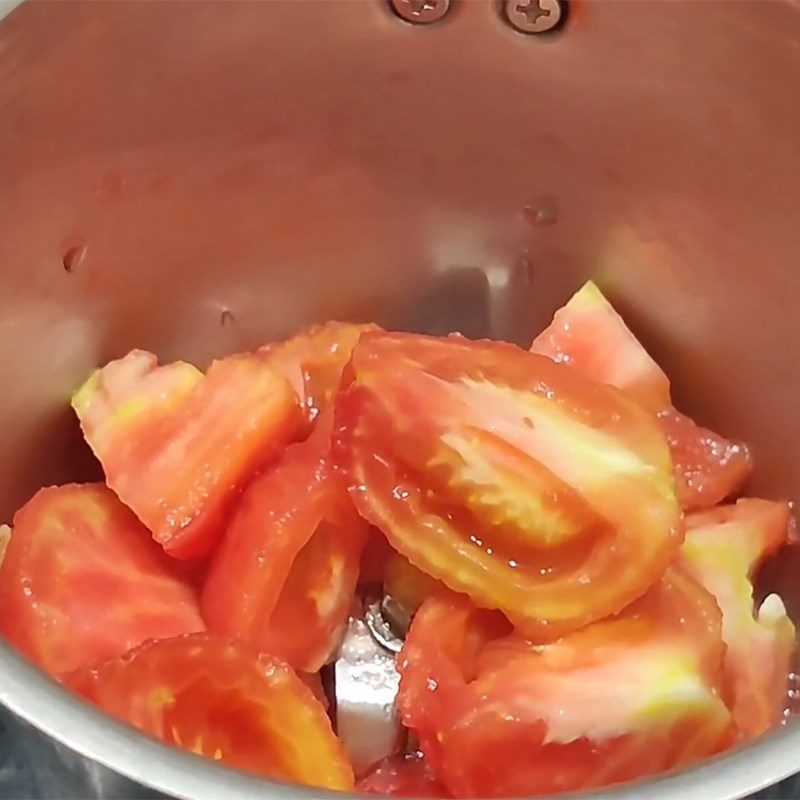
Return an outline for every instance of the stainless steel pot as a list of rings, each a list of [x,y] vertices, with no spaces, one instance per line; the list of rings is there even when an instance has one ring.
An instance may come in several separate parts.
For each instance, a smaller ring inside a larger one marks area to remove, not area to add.
[[[746,2],[574,1],[560,30],[526,35],[511,26],[501,2],[453,0],[443,18],[424,24],[407,23],[381,0],[234,2],[35,2],[18,7],[0,26],[0,356],[4,381],[0,411],[5,457],[0,465],[0,518],[5,518],[40,485],[90,475],[93,468],[65,405],[69,393],[95,364],[135,345],[200,362],[329,317],[373,318],[385,324],[435,330],[454,328],[527,342],[580,280],[596,276],[668,371],[683,409],[753,443],[759,467],[755,491],[794,497],[800,485],[799,340],[795,310],[800,284],[800,7],[794,0]],[[0,701],[26,721],[24,736],[42,737],[64,762],[52,777],[64,796],[141,796],[146,786],[177,797],[302,797],[315,792],[252,779],[149,740],[83,706],[4,646],[0,648]],[[800,769],[800,729],[792,723],[755,744],[689,771],[601,793],[608,798],[740,797]]]

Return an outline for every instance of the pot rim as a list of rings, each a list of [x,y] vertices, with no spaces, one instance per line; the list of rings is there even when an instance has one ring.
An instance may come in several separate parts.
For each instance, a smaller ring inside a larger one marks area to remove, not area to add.
[[[8,643],[0,641],[0,703],[36,728],[77,753],[147,787],[178,798],[224,797],[233,800],[251,800],[258,797],[285,798],[342,797],[342,793],[263,779],[227,768],[207,759],[164,744],[109,717],[65,689],[16,652]],[[676,797],[702,797],[706,800],[735,800],[770,786],[796,772],[800,764],[800,726],[792,723],[746,746],[703,762],[695,767],[594,792],[570,793],[559,798],[593,797],[597,800],[672,800]]]

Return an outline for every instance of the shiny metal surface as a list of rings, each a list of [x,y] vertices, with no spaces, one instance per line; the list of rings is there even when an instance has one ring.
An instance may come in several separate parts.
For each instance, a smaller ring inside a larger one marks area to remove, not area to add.
[[[558,0],[504,0],[503,7],[505,16],[515,29],[524,33],[542,33],[553,30],[559,23],[562,17],[562,3]]]
[[[794,309],[800,290],[797,215],[800,208],[800,6],[788,0],[620,3],[616,0],[571,3],[568,24],[555,36],[521,36],[504,20],[497,2],[460,2],[436,25],[407,25],[382,0],[198,2],[40,2],[23,5],[0,25],[0,354],[4,387],[0,409],[5,458],[0,466],[0,522],[41,485],[91,475],[94,468],[66,406],[68,394],[97,363],[137,346],[203,363],[220,353],[261,344],[311,321],[340,317],[432,331],[457,329],[526,343],[579,283],[594,276],[672,377],[678,405],[701,421],[752,442],[759,470],[752,491],[798,499],[800,341]],[[86,708],[0,645],[0,701],[66,747],[136,782],[177,797],[301,797],[314,792],[251,779],[152,742]],[[723,800],[763,788],[800,768],[800,730],[792,724],[750,747],[686,772],[593,796],[650,800],[687,796]]]
[[[389,0],[391,8],[403,19],[414,24],[428,24],[442,19],[449,9],[451,0]]]
[[[384,648],[372,633],[365,614],[359,609],[352,614],[335,662],[335,699],[337,731],[349,754],[357,776],[363,775],[371,766],[400,749],[405,742],[395,701],[399,686],[399,677],[393,653]]]

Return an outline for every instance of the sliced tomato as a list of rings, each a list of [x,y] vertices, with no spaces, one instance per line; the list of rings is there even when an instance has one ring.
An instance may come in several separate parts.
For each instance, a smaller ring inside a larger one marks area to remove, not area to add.
[[[595,284],[590,280],[556,313],[550,325],[534,339],[531,350],[573,367],[596,380],[613,385],[631,395],[645,408],[655,414],[671,406],[669,379],[642,346]]]
[[[204,557],[220,536],[225,514],[240,487],[261,466],[273,458],[295,432],[299,419],[296,395],[287,381],[255,355],[233,356],[213,363],[204,378],[193,366],[180,362],[159,367],[155,355],[141,351],[134,351],[96,371],[74,396],[72,404],[80,420],[85,437],[104,468],[107,483],[136,514],[170,555],[185,559]]]
[[[375,325],[360,325],[335,321],[311,327],[286,340],[263,347],[259,351],[270,366],[289,380],[299,399],[304,419],[303,431],[309,432],[319,414],[331,405],[334,396],[338,390],[343,370],[359,338],[365,331],[377,329]]]
[[[348,614],[356,585],[361,552],[367,536],[367,524],[356,514],[340,475],[330,466],[328,457],[330,424],[322,423],[307,441],[289,447],[279,463],[252,482],[245,492],[210,567],[203,590],[202,609],[210,630],[245,640],[261,650],[278,656],[297,668],[314,673],[326,661],[337,644]]]
[[[270,656],[260,655],[239,643],[230,643],[203,633],[171,639],[150,642],[122,657],[63,676],[62,683],[108,713],[161,740],[235,767],[271,778],[295,781],[326,788],[345,790],[353,788],[353,774],[342,745],[334,735],[324,708],[289,666]]]
[[[690,578],[672,567],[657,585],[619,616],[595,623],[552,644],[536,647],[515,632],[503,633],[501,622],[457,599],[429,599],[417,614],[400,658],[401,678],[399,704],[405,724],[414,729],[435,774],[455,797],[526,796],[592,788],[663,771],[719,751],[732,744],[730,715],[719,695],[723,647],[720,636],[720,615],[713,598]]]
[[[328,710],[329,702],[323,683],[321,676],[319,672],[311,673],[299,671],[297,674],[302,681],[311,691],[314,696],[321,704],[326,711]]]
[[[362,555],[359,577],[359,582],[364,585],[371,584],[379,584],[383,582],[387,565],[395,552],[379,529],[371,526]]]
[[[406,558],[394,550],[387,560],[385,567],[383,586],[384,592],[398,602],[407,614],[413,615],[428,597],[448,591],[444,584],[417,568]]]
[[[673,409],[667,376],[649,355],[594,283],[589,281],[555,314],[552,322],[533,342],[531,350],[573,367],[595,380],[615,386],[625,392],[653,414],[657,414],[668,441],[675,467],[679,501],[686,510],[711,507],[741,489],[752,469],[751,459],[745,444],[730,441],[703,427]]]
[[[444,786],[436,779],[421,753],[417,752],[409,755],[397,754],[381,761],[365,776],[356,783],[356,789],[362,793],[393,797],[446,798],[450,796]]]
[[[123,653],[150,638],[163,638],[204,629],[194,591],[176,574],[175,565],[152,540],[147,530],[107,487],[101,484],[57,486],[40,490],[14,517],[14,527],[0,571],[0,631],[13,645],[51,674],[92,664]]]
[[[726,696],[741,734],[748,739],[760,735],[780,720],[786,697],[786,687],[791,655],[794,648],[795,631],[779,596],[774,594],[767,597],[758,610],[754,609],[752,578],[762,561],[787,541],[791,519],[788,504],[756,499],[741,499],[735,504],[689,515],[686,520],[687,536],[681,551],[682,563],[715,597],[722,612],[722,635],[727,648],[725,659]]]
[[[348,387],[340,392],[336,407],[335,452],[350,482],[352,496],[360,514],[383,531],[392,545],[417,567],[485,607],[500,609],[532,636],[547,641],[623,608],[659,579],[683,538],[668,449],[654,418],[620,392],[511,345],[452,337],[443,339],[406,334],[365,333],[352,353]]]
[[[678,494],[682,506],[687,510],[709,508],[721,502],[741,489],[751,474],[752,462],[748,449],[743,443],[730,441],[712,431],[698,425],[688,417],[672,408],[659,414],[658,418],[668,442],[674,463]]]

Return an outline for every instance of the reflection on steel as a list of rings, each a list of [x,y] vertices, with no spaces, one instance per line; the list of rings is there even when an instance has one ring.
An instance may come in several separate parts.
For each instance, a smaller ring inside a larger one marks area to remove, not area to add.
[[[355,612],[351,617],[335,665],[335,690],[337,731],[350,756],[357,775],[363,774],[370,766],[402,747],[402,729],[394,703],[400,682],[393,654],[388,652],[375,641],[363,616]]]

